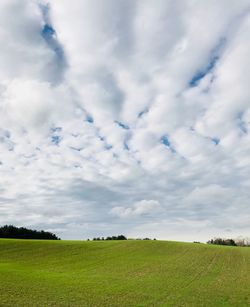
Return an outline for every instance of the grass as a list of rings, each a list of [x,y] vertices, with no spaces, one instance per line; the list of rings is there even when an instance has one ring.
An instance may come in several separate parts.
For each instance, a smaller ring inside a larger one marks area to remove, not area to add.
[[[43,306],[100,306],[104,307],[121,306],[214,306],[250,306],[250,248],[213,246],[201,244],[159,241],[92,241],[88,242],[80,241],[37,241],[0,239],[0,306],[9,306],[14,307]]]

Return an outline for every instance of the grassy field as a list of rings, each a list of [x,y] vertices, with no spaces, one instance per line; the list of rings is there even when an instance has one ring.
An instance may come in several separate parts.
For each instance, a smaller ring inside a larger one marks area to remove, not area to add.
[[[250,248],[210,246],[202,244],[183,243],[159,241],[93,241],[89,242],[79,241],[42,241],[14,240],[0,239],[0,306],[37,306],[41,307],[50,306],[151,306],[250,306]]]

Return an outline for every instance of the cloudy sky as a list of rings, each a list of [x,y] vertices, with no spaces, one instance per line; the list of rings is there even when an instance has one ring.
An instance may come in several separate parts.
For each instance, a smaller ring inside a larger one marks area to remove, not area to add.
[[[176,240],[206,240],[217,235],[228,237],[250,234],[250,39],[250,0],[62,0],[0,0],[0,224],[12,224],[51,231],[66,239],[82,239],[95,236],[122,234],[132,237],[151,237]]]

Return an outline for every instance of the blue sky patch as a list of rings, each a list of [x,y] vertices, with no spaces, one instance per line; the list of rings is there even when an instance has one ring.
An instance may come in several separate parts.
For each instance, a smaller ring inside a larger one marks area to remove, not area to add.
[[[93,123],[94,121],[93,117],[89,115],[86,116],[86,121],[89,123]]]
[[[201,80],[209,73],[213,70],[217,63],[220,58],[220,55],[223,48],[225,46],[226,40],[225,38],[221,38],[219,42],[216,46],[211,52],[209,61],[207,65],[203,68],[197,71],[191,79],[189,83],[190,88],[191,87],[193,87],[197,86],[200,81]]]
[[[61,132],[62,131],[62,127],[53,127],[50,129],[52,133],[57,132]]]
[[[52,25],[51,19],[50,16],[50,7],[47,3],[47,5],[41,5],[39,6],[42,13],[44,23],[40,30],[40,34],[50,49],[54,52],[54,56],[51,61],[49,65],[51,71],[54,76],[54,78],[51,82],[56,84],[60,82],[63,78],[65,68],[67,67],[67,63],[62,45],[61,44],[57,38],[56,31]]]
[[[130,149],[127,143],[127,142],[124,141],[123,145],[125,150],[129,151]]]
[[[244,120],[243,119],[243,114],[244,113],[240,112],[237,118],[237,120],[238,126],[241,131],[243,134],[247,134],[248,132],[247,126]]]
[[[59,145],[60,141],[61,143],[62,137],[57,135],[53,135],[51,138],[51,142],[56,145]]]
[[[191,87],[194,87],[198,85],[199,81],[205,77],[210,71],[212,71],[220,57],[216,56],[212,58],[209,63],[205,69],[197,72],[193,77],[189,83],[190,88]]]
[[[150,111],[148,110],[150,109],[146,108],[145,109],[140,112],[139,111],[138,118],[144,117],[143,116]]]
[[[117,125],[126,130],[128,130],[131,128],[129,126],[121,122],[117,121],[114,122],[117,124],[119,124]]]
[[[113,146],[109,144],[106,144],[105,147],[105,149],[110,150],[114,147]]]
[[[163,135],[165,136],[162,136],[160,140],[161,140],[161,143],[168,147],[170,147],[170,142],[167,135]]]
[[[69,148],[75,151],[79,151],[83,150],[83,147],[76,147],[70,146]]]
[[[174,153],[176,152],[174,148],[172,147],[171,142],[170,142],[168,137],[167,135],[163,135],[160,139],[160,142],[165,146],[173,153]]]
[[[62,139],[63,138],[59,135],[62,130],[62,127],[51,127],[50,130],[52,134],[51,137],[51,142],[55,145],[59,145]]]
[[[215,137],[211,139],[214,144],[217,145],[220,143],[220,139]]]
[[[56,33],[52,26],[51,26],[47,24],[45,24],[42,30],[42,36],[46,39],[53,37],[55,34]]]

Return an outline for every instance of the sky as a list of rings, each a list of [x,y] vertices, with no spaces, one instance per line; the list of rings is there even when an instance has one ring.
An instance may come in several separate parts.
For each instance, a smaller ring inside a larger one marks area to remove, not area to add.
[[[0,225],[11,224],[50,231],[65,239],[84,239],[100,236],[123,234],[129,237],[148,237],[167,240],[204,241],[216,236],[233,237],[250,235],[250,90],[250,0],[244,0],[64,0],[0,0]]]

